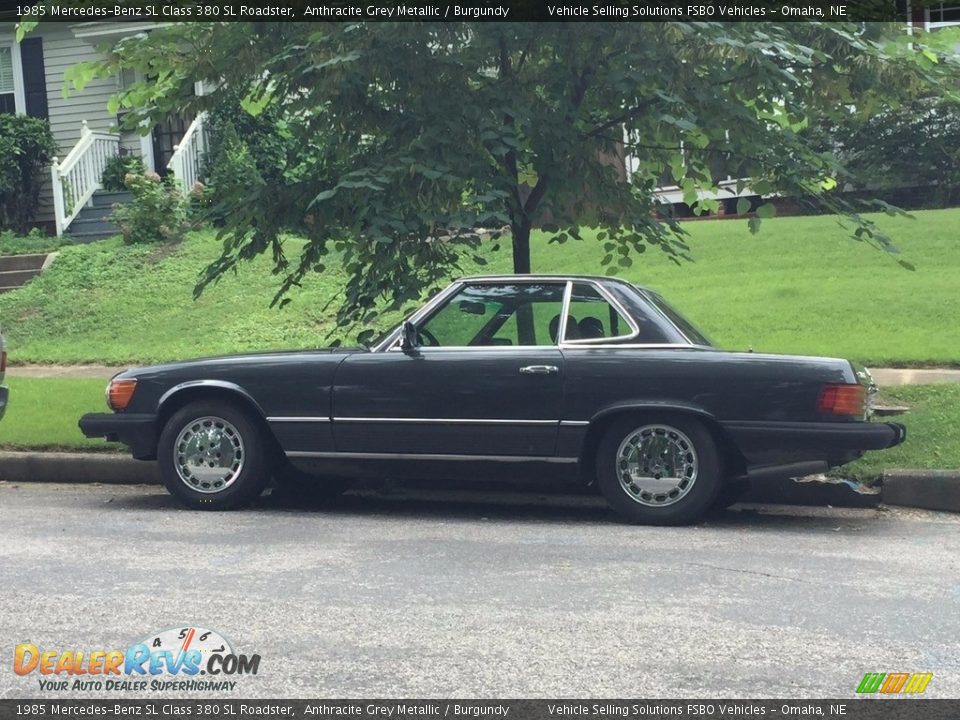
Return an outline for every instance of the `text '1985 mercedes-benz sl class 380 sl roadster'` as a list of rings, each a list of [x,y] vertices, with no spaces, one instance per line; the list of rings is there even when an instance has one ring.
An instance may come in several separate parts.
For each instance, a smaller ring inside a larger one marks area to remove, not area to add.
[[[697,521],[713,506],[732,503],[749,483],[819,473],[851,461],[868,451],[896,446],[906,438],[901,424],[869,422],[869,375],[846,360],[722,351],[655,292],[615,278],[529,275],[467,278],[454,282],[371,348],[311,350],[215,357],[129,370],[114,377],[106,391],[113,413],[84,415],[79,424],[85,435],[126,443],[136,459],[157,460],[167,489],[190,508],[229,509],[250,503],[274,477],[279,484],[334,495],[362,477],[480,479],[542,476],[560,483],[573,480],[596,485],[616,512],[636,523],[671,525]]]

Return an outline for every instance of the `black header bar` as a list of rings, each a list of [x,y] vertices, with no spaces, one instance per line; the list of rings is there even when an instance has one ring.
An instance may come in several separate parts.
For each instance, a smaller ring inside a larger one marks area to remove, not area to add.
[[[672,20],[737,22],[882,21],[907,21],[906,0],[585,0],[581,2],[542,0],[477,0],[461,2],[442,0],[385,1],[259,0],[50,0],[45,2],[0,0],[0,20],[34,19],[44,21],[76,22],[121,20],[138,22],[241,21],[374,21],[399,22],[422,21],[443,22],[472,21],[545,22],[659,22]]]
[[[146,717],[161,720],[169,718],[282,718],[298,720],[325,720],[351,718],[355,720],[477,720],[642,720],[670,718],[677,720],[765,720],[785,718],[828,718],[834,720],[955,720],[960,714],[960,700],[930,700],[898,696],[889,698],[866,697],[829,700],[725,700],[701,699],[679,700],[449,700],[445,699],[373,700],[314,700],[230,699],[204,698],[191,700],[137,699],[94,700],[70,699],[0,700],[0,717],[25,719]]]

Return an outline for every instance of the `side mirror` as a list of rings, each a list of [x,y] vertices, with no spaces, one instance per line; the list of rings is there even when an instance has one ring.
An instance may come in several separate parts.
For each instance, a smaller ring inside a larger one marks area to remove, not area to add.
[[[404,351],[409,351],[414,349],[418,346],[417,339],[417,332],[413,323],[408,320],[403,322],[401,327],[400,342],[400,348]]]

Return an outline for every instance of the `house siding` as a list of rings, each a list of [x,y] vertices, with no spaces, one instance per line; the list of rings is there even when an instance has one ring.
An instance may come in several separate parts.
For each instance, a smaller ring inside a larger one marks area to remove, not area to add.
[[[49,118],[51,130],[58,147],[58,156],[61,161],[70,151],[80,138],[83,120],[86,120],[91,130],[110,131],[116,123],[116,116],[107,110],[108,99],[117,91],[117,81],[113,78],[92,80],[81,93],[71,88],[64,98],[64,76],[67,69],[78,63],[97,59],[100,55],[91,44],[74,36],[69,25],[52,23],[45,27],[42,23],[37,29],[43,39],[43,45]],[[52,223],[54,219],[51,187],[48,179],[43,191],[41,207],[36,220],[42,223]]]
[[[116,78],[94,79],[80,92],[70,87],[65,97],[65,72],[76,63],[99,59],[100,55],[95,46],[97,41],[78,38],[74,35],[72,25],[61,23],[40,23],[31,35],[42,38],[48,116],[53,136],[58,148],[57,157],[61,160],[68,154],[80,138],[83,120],[86,120],[90,130],[114,131],[118,118],[107,110],[108,100],[119,89]],[[42,190],[40,207],[35,219],[37,223],[52,227],[54,220],[52,193],[48,177]],[[141,154],[140,138],[136,133],[124,132],[121,136],[121,145],[135,154]],[[14,23],[0,23],[0,36],[13,36],[15,29]]]

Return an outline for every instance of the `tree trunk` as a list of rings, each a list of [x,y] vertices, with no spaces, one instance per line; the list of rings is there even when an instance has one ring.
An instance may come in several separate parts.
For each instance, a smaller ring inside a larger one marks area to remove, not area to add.
[[[515,274],[527,274],[531,272],[530,246],[530,238],[531,224],[523,220],[521,223],[512,225],[513,270]]]

